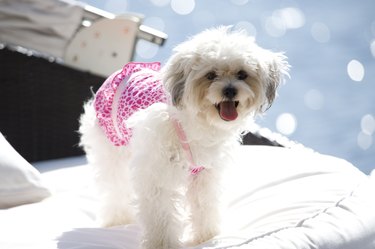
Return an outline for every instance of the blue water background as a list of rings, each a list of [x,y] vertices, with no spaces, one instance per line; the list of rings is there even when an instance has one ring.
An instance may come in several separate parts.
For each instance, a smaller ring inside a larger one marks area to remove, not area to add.
[[[322,153],[344,158],[366,173],[375,168],[375,143],[374,138],[375,120],[375,0],[328,0],[307,1],[273,0],[145,0],[139,1],[131,0],[86,0],[84,2],[113,13],[138,12],[145,16],[144,23],[168,34],[169,39],[161,49],[143,42],[138,43],[135,61],[158,61],[165,62],[174,46],[191,36],[207,28],[220,25],[245,26],[256,38],[258,44],[265,48],[285,52],[292,67],[290,73],[291,77],[279,89],[279,95],[271,108],[266,115],[257,120],[257,123],[274,131],[284,133],[291,139]],[[349,76],[351,71],[357,72],[357,79]],[[176,13],[183,11],[188,12],[184,14]]]

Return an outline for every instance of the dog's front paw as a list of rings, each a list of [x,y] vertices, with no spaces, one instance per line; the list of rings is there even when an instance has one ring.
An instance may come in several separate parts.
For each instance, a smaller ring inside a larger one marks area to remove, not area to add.
[[[190,246],[194,246],[199,245],[203,243],[208,241],[213,238],[220,233],[220,231],[219,227],[214,226],[216,227],[211,227],[208,229],[197,231],[196,230],[193,234],[193,238],[189,241],[188,245]]]
[[[182,245],[180,244],[168,244],[158,243],[149,242],[145,243],[142,243],[141,248],[144,249],[177,249],[182,248]]]
[[[145,239],[142,241],[141,248],[144,249],[177,249],[182,248],[182,243],[178,240],[176,240],[164,239],[160,237],[161,238],[151,239]]]

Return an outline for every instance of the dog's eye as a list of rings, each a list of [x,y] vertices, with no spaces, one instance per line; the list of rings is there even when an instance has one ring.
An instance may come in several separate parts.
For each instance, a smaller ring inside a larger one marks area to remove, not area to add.
[[[217,73],[215,71],[211,71],[209,72],[205,75],[206,78],[211,81],[216,79],[217,77]]]
[[[247,72],[243,70],[239,70],[241,71],[238,71],[237,75],[236,75],[238,80],[245,80],[248,76]]]

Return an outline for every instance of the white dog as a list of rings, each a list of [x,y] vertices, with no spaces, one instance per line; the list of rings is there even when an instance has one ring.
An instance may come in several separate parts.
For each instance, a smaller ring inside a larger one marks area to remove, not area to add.
[[[240,133],[245,129],[248,120],[267,109],[273,102],[278,84],[287,73],[289,66],[284,55],[260,48],[253,39],[241,31],[232,31],[226,26],[202,32],[176,47],[172,56],[160,72],[158,63],[130,63],[107,79],[94,98],[85,105],[85,112],[82,116],[80,129],[81,141],[90,162],[97,171],[97,180],[103,199],[103,207],[101,217],[103,225],[108,226],[124,224],[135,221],[139,222],[143,230],[142,247],[146,249],[174,249],[182,246],[182,238],[188,221],[191,232],[191,242],[197,244],[205,241],[218,234],[220,222],[219,200],[221,172],[228,164],[233,151],[239,144]]]

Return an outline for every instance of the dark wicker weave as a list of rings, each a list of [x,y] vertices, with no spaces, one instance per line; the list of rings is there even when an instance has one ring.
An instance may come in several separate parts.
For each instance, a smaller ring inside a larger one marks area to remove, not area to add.
[[[58,63],[50,62],[46,59],[35,56],[30,56],[5,48],[0,50],[0,131],[12,145],[24,158],[30,162],[84,154],[82,150],[77,146],[79,139],[77,132],[78,126],[78,119],[82,111],[83,102],[91,96],[90,87],[99,88],[104,78],[75,70]]]
[[[277,146],[282,147],[285,146],[281,144],[281,143],[274,140],[272,140],[263,136],[258,133],[254,132],[249,132],[245,135],[244,135],[242,139],[243,139],[242,144],[245,145],[260,145]]]

